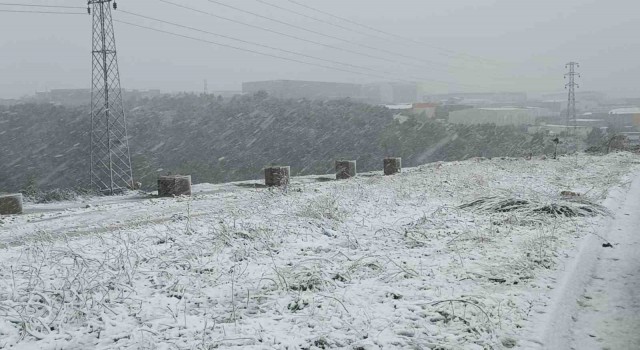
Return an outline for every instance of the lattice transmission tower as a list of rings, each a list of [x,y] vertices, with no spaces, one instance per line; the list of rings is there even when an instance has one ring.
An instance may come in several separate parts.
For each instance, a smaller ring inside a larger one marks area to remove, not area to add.
[[[565,85],[565,89],[568,89],[567,120],[566,121],[567,130],[568,132],[571,120],[573,120],[574,134],[575,134],[577,127],[576,105],[575,90],[579,85],[575,82],[575,78],[580,76],[580,74],[576,72],[576,68],[580,67],[579,63],[573,61],[568,63],[564,66],[570,71],[564,75],[565,79],[569,79]]]
[[[91,156],[90,165],[91,187],[109,195],[119,193],[133,186],[133,179],[124,108],[122,98],[114,32],[111,10],[111,4],[115,10],[117,6],[116,1],[108,0],[88,0],[88,12],[92,14],[93,29],[92,42],[92,86],[91,109]]]

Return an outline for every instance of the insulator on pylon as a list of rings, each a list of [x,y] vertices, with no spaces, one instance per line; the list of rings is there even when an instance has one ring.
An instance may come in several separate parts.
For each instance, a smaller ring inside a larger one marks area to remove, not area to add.
[[[114,0],[113,5],[113,9],[116,10],[117,10],[117,4]]]

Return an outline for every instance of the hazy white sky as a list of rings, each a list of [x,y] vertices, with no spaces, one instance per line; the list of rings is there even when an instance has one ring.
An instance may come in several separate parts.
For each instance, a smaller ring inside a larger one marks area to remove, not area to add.
[[[361,23],[425,43],[421,44],[391,37],[347,24],[296,5],[286,0],[261,0],[387,39],[382,39],[340,29],[265,5],[256,0],[215,0],[240,8],[335,37],[407,56],[400,57],[285,26],[203,0],[168,0],[222,16],[380,58],[365,57],[285,37],[182,9],[157,0],[120,0],[119,9],[246,40],[393,74],[400,79],[422,81],[434,92],[463,91],[562,91],[564,63],[573,59],[581,63],[582,90],[598,90],[625,96],[637,95],[636,79],[640,76],[640,22],[637,17],[640,3],[630,0],[458,0],[444,1],[406,0],[295,0],[322,10],[340,15]],[[349,82],[369,82],[384,79],[330,70],[248,53],[116,23],[116,32],[123,88],[158,89],[169,91],[202,91],[204,78],[208,80],[210,90],[239,90],[243,81],[274,79],[296,79]],[[0,12],[0,97],[18,97],[39,90],[59,88],[85,88],[90,86],[91,17],[87,15],[68,15],[24,14]],[[262,48],[135,17],[120,11],[114,11],[115,18],[182,34],[307,61],[313,60]],[[25,4],[86,6],[86,0],[13,0]],[[0,5],[0,10],[18,8]],[[319,64],[336,66],[330,63],[315,61]],[[433,47],[446,48],[444,52]]]

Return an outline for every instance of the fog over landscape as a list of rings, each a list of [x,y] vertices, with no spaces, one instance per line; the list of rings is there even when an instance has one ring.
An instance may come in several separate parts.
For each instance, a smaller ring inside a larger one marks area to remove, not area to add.
[[[640,72],[640,56],[637,19],[634,10],[635,2],[630,0],[598,1],[581,0],[549,1],[470,0],[433,2],[416,0],[378,1],[363,0],[304,2],[317,8],[381,30],[419,41],[425,45],[354,27],[362,32],[391,39],[382,40],[327,25],[251,0],[225,2],[230,5],[334,36],[424,59],[424,69],[402,64],[403,58],[396,64],[342,52],[199,14],[156,0],[120,1],[121,9],[155,18],[176,22],[218,33],[378,69],[383,69],[415,81],[429,83],[425,78],[446,81],[452,84],[428,83],[429,92],[495,91],[553,92],[563,90],[564,63],[577,58],[586,71],[582,81],[583,88],[628,97]],[[353,82],[367,82],[381,79],[338,72],[251,54],[116,23],[116,34],[123,87],[133,89],[160,89],[167,92],[202,91],[203,79],[208,79],[210,90],[239,90],[242,81],[290,79]],[[90,63],[88,59],[91,31],[91,16],[66,16],[3,14],[0,23],[0,51],[0,97],[13,98],[43,90],[61,88],[89,88]],[[171,1],[230,18],[343,47],[349,44],[289,27],[206,1]],[[113,18],[244,47],[252,46],[192,32],[115,11]],[[276,5],[344,25],[340,22],[291,3],[278,1]],[[58,0],[39,3],[84,6],[83,1]],[[377,56],[388,56],[379,52],[362,49]]]

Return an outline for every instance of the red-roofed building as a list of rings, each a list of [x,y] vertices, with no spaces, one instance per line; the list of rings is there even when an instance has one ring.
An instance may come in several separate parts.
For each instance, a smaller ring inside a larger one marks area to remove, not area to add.
[[[412,112],[417,116],[424,114],[427,119],[432,119],[435,117],[436,113],[436,109],[439,105],[435,103],[414,103],[412,106]]]

